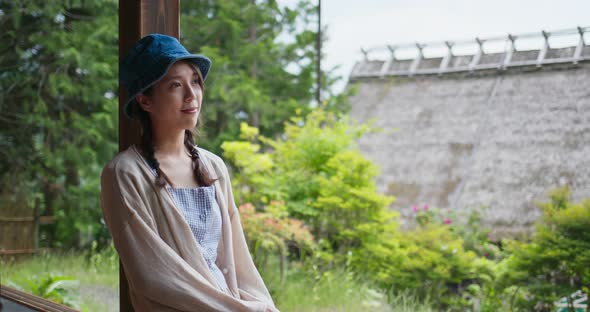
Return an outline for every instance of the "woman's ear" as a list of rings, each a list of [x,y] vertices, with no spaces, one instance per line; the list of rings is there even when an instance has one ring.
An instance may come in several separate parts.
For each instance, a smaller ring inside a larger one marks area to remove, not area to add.
[[[136,96],[136,101],[138,104],[144,111],[149,112],[150,112],[152,107],[151,103],[152,103],[150,98],[147,96],[143,94],[140,94]]]

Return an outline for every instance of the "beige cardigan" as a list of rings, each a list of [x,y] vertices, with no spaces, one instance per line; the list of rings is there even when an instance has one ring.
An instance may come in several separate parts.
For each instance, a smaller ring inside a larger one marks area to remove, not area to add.
[[[104,167],[101,178],[101,205],[104,217],[123,265],[129,284],[131,298],[135,311],[263,311],[276,309],[269,293],[250,256],[234,200],[227,168],[221,158],[205,150],[199,148],[201,159],[211,174],[219,179],[214,183],[222,220],[222,236],[219,242],[217,264],[225,276],[231,295],[219,288],[208,268],[182,212],[176,206],[171,194],[163,187],[156,186],[153,172],[143,160],[137,148],[132,146],[119,154]]]

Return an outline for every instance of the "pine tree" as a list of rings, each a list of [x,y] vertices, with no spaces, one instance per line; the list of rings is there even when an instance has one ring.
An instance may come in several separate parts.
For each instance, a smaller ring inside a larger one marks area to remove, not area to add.
[[[116,152],[117,72],[117,2],[112,0],[94,1],[0,1],[0,23],[2,30],[0,37],[0,137],[2,156],[0,160],[0,170],[4,174],[0,183],[7,192],[0,197],[3,202],[9,201],[28,209],[37,198],[44,214],[57,216],[57,224],[46,232],[48,246],[77,245],[81,234],[106,236],[106,232],[100,222],[100,210],[98,204],[98,182],[101,166]]]
[[[305,116],[311,109],[315,91],[316,27],[317,19],[316,6],[308,1],[301,1],[294,7],[280,6],[277,1],[233,0],[218,0],[214,1],[189,1],[181,2],[181,41],[191,51],[201,52],[211,58],[213,62],[212,71],[206,82],[203,109],[204,131],[204,146],[220,153],[219,147],[223,141],[238,139],[240,122],[246,122],[250,125],[259,128],[262,135],[273,138],[282,133],[284,123],[298,111]],[[340,110],[344,107],[340,105],[334,108]]]

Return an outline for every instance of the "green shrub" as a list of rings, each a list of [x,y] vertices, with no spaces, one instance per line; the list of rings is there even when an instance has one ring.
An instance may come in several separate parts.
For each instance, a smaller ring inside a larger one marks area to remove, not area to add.
[[[0,274],[2,282],[29,293],[34,293],[65,304],[76,307],[82,311],[112,311],[113,306],[118,305],[119,267],[118,259],[115,250],[111,247],[100,251],[82,252],[61,252],[43,253],[18,262],[0,260]]]
[[[257,129],[241,124],[241,138],[245,141],[225,142],[222,146],[225,157],[229,160],[235,169],[233,177],[235,193],[238,201],[242,203],[251,203],[260,211],[268,212],[270,201],[278,201],[283,203],[288,217],[300,220],[309,228],[320,248],[319,253],[329,267],[335,261],[345,262],[349,251],[360,246],[364,240],[361,235],[378,235],[381,228],[394,221],[395,214],[388,212],[385,208],[394,198],[378,194],[373,180],[377,172],[375,166],[361,155],[353,141],[370,129],[366,126],[355,125],[322,110],[316,110],[308,115],[306,119],[295,117],[285,126],[285,137],[275,140],[258,136]],[[259,234],[246,232],[247,236],[254,236]]]
[[[69,276],[61,276],[47,273],[41,276],[35,275],[22,278],[16,281],[10,281],[9,285],[24,291],[49,300],[75,308],[79,309],[79,295],[76,291],[79,285],[79,281],[75,277]]]
[[[288,247],[297,248],[299,258],[303,258],[305,254],[310,253],[315,247],[313,237],[309,231],[301,221],[287,217],[286,209],[283,202],[277,201],[271,201],[271,203],[263,208],[261,212],[256,212],[255,207],[249,203],[244,204],[239,207],[243,226],[253,259],[257,267],[267,267],[267,263],[270,257],[275,255],[279,258],[280,276],[283,277],[285,270],[285,261],[288,254]]]
[[[537,225],[536,232],[529,243],[513,241],[508,243],[508,250],[513,254],[506,260],[508,269],[504,279],[504,284],[514,284],[525,288],[528,296],[520,300],[516,303],[523,308],[548,311],[553,309],[553,302],[561,297],[566,297],[579,289],[588,294],[590,290],[590,200],[585,200],[579,203],[570,203],[570,192],[568,188],[560,188],[551,192],[549,202],[539,204],[543,211],[543,217]]]
[[[416,299],[437,298],[440,307],[472,305],[471,301],[463,295],[470,284],[481,285],[484,280],[493,280],[493,263],[484,257],[479,257],[475,247],[488,244],[487,233],[481,230],[477,214],[464,227],[458,222],[446,225],[443,219],[437,221],[431,211],[417,215],[422,220],[420,228],[407,232],[400,232],[397,225],[397,213],[388,210],[388,206],[395,198],[378,194],[374,181],[378,170],[373,163],[362,156],[355,143],[359,136],[372,130],[369,126],[353,124],[346,118],[341,119],[320,109],[312,112],[304,119],[296,117],[286,124],[284,137],[273,140],[259,136],[257,129],[241,124],[241,141],[223,143],[222,148],[233,169],[233,179],[236,198],[242,205],[246,235],[255,258],[259,258],[260,245],[270,252],[275,248],[280,254],[290,230],[278,223],[299,219],[311,233],[316,244],[313,254],[304,265],[307,271],[327,272],[346,270],[369,280],[378,287],[389,292],[391,299],[411,290]],[[467,244],[460,235],[469,239]]]

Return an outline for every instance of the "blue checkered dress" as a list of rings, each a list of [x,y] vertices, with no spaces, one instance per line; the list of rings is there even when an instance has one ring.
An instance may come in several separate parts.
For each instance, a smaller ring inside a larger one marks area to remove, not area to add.
[[[214,185],[204,187],[186,188],[173,188],[166,184],[167,190],[171,193],[177,205],[183,212],[186,220],[191,229],[206,263],[218,284],[223,290],[229,293],[229,290],[223,274],[216,264],[218,243],[221,237],[221,217],[220,210],[215,197],[215,189]],[[155,168],[152,169],[155,175]]]

